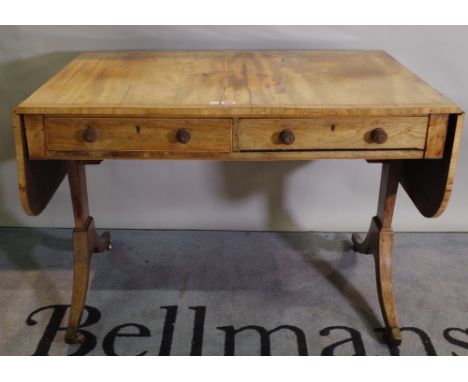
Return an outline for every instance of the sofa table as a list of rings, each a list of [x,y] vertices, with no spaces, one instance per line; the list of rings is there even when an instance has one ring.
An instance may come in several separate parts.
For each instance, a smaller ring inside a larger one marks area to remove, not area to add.
[[[110,159],[189,159],[261,161],[336,159],[361,159],[382,164],[381,184],[376,216],[372,218],[367,237],[362,241],[357,234],[352,236],[355,250],[375,256],[377,288],[388,341],[398,345],[401,340],[392,289],[392,219],[398,187],[400,183],[421,214],[427,217],[438,217],[445,209],[451,192],[463,124],[462,110],[383,51],[266,51],[126,51],[82,53],[12,111],[17,158],[20,200],[27,215],[38,215],[43,211],[64,178],[68,174],[75,224],[73,236],[74,254],[72,299],[68,327],[65,337],[67,343],[78,343],[84,339],[79,329],[88,287],[91,254],[111,248],[109,233],[98,236],[89,208],[84,166]]]

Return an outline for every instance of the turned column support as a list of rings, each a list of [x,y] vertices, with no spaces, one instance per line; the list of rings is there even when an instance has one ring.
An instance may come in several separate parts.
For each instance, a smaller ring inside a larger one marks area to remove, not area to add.
[[[352,239],[355,250],[362,253],[374,255],[376,270],[377,286],[380,305],[386,328],[386,340],[392,344],[401,344],[401,336],[399,326],[397,320],[396,308],[393,294],[392,273],[393,231],[391,226],[400,176],[400,172],[401,166],[399,161],[389,161],[382,164],[382,171],[377,211],[377,215],[372,218],[369,230],[365,239],[361,240],[358,234],[353,234]]]
[[[65,336],[65,342],[70,344],[77,343],[82,343],[84,339],[83,335],[79,333],[79,327],[85,304],[89,280],[91,256],[93,252],[101,252],[111,248],[110,235],[107,231],[99,237],[96,231],[93,218],[89,215],[89,209],[85,170],[85,162],[77,161],[68,161],[68,175],[74,216],[75,226],[73,233],[73,284],[71,305],[68,324]]]

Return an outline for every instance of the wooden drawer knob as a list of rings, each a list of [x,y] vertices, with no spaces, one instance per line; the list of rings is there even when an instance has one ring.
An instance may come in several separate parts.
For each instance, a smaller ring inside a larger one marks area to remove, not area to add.
[[[387,134],[384,129],[380,128],[375,128],[375,129],[371,131],[371,135],[370,136],[373,142],[374,142],[378,144],[382,144],[386,142],[388,137]]]
[[[284,129],[280,132],[279,137],[280,141],[282,144],[289,145],[293,144],[295,140],[295,136],[293,131],[289,129]]]
[[[185,128],[182,128],[178,130],[176,136],[177,141],[182,144],[188,144],[191,139],[191,134],[189,130]]]
[[[97,129],[91,126],[88,126],[83,135],[84,140],[89,143],[93,143],[97,140],[98,136]]]

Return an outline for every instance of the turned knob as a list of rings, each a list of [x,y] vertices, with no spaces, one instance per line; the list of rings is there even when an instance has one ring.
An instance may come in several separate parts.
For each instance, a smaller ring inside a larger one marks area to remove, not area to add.
[[[280,132],[279,136],[280,142],[286,145],[290,145],[294,143],[295,139],[295,136],[293,131],[289,129],[284,129]]]
[[[185,128],[182,128],[177,131],[176,136],[177,141],[182,144],[187,144],[191,139],[191,134],[189,130]]]
[[[88,126],[83,135],[84,140],[89,143],[92,143],[96,141],[98,137],[97,129],[91,126]]]
[[[375,129],[371,131],[370,138],[371,136],[372,141],[378,144],[382,144],[386,142],[388,137],[387,134],[384,129],[380,128],[375,128]]]

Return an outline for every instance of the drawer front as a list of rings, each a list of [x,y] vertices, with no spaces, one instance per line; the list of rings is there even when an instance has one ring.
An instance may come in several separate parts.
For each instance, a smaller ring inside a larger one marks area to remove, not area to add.
[[[239,151],[269,151],[292,150],[362,150],[409,149],[424,150],[425,146],[428,121],[428,117],[399,117],[377,118],[315,118],[293,119],[241,119],[239,126]]]
[[[200,152],[230,152],[232,145],[232,123],[230,119],[192,119],[152,118],[89,118],[46,117],[45,124],[48,150],[134,151]]]

